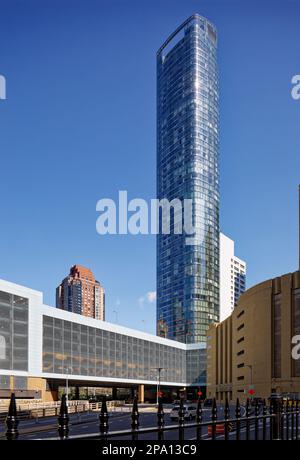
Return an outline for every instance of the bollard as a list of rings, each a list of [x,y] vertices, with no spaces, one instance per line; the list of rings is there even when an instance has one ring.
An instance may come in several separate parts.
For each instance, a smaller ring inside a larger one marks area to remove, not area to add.
[[[138,405],[138,401],[137,397],[134,397],[132,411],[131,417],[132,423],[131,422],[132,434],[132,440],[137,440],[138,438],[138,433],[137,433],[139,426],[139,418]]]
[[[99,414],[100,425],[99,425],[101,437],[105,439],[108,432],[109,427],[108,422],[108,413],[106,400],[106,396],[103,396],[102,402],[100,416]]]
[[[7,440],[13,440],[17,439],[19,434],[18,429],[19,420],[18,420],[17,416],[17,412],[15,395],[13,392],[11,395],[9,408],[8,413],[6,419],[6,423],[7,427],[6,436]]]
[[[270,399],[271,400],[272,414],[274,414],[271,421],[272,429],[272,440],[280,440],[281,438],[281,414],[282,400],[281,396],[277,393],[272,393]]]
[[[59,436],[61,440],[67,439],[69,431],[69,420],[67,403],[66,398],[66,394],[62,395],[62,396],[60,408],[60,413],[58,419],[58,430]]]

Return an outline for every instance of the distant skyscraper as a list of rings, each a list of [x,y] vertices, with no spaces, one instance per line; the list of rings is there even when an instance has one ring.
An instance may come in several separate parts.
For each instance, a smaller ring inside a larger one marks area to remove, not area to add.
[[[94,276],[91,270],[79,265],[75,265],[70,268],[70,273],[56,289],[56,307],[65,310],[101,320],[105,320],[105,296],[104,289],[99,282],[95,280]]]
[[[246,262],[245,262],[234,255],[234,241],[220,232],[220,322],[230,316],[240,296],[246,290]]]
[[[193,222],[201,233],[196,245],[186,245],[186,234],[157,235],[157,335],[162,329],[167,332],[168,338],[188,343],[195,343],[205,341],[209,323],[219,321],[219,104],[217,57],[217,28],[204,18],[196,14],[187,19],[166,41],[157,54],[157,199],[194,199],[201,200],[201,209],[193,212]]]

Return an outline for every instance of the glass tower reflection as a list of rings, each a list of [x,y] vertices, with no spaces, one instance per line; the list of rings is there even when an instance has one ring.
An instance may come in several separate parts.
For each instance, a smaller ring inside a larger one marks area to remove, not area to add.
[[[201,207],[193,210],[193,223],[197,228],[201,236],[194,245],[186,245],[186,234],[157,235],[157,334],[186,343],[202,342],[206,340],[206,331],[210,323],[219,320],[219,106],[217,56],[217,28],[204,18],[196,14],[187,19],[167,40],[158,51],[157,56],[157,198],[201,200]]]

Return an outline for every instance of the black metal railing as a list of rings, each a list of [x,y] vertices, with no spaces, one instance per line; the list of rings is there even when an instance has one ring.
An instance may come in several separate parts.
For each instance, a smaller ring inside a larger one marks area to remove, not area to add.
[[[204,418],[203,402],[199,399],[197,403],[195,421],[186,423],[185,401],[181,397],[178,412],[178,424],[165,425],[165,414],[162,401],[160,398],[157,410],[157,421],[156,426],[141,428],[139,421],[140,417],[137,397],[134,399],[131,414],[131,428],[125,430],[109,431],[109,415],[105,396],[103,399],[99,416],[99,429],[96,433],[76,435],[70,434],[70,423],[66,395],[62,397],[58,419],[58,435],[57,440],[94,439],[104,440],[113,439],[130,439],[134,441],[141,439],[150,439],[146,437],[151,435],[159,441],[164,441],[166,433],[172,433],[172,439],[182,441],[189,439],[200,441],[204,439],[245,440],[255,439],[272,440],[299,440],[299,418],[300,412],[298,400],[284,400],[277,394],[272,394],[267,405],[265,399],[260,405],[256,399],[254,406],[248,398],[245,406],[241,406],[238,398],[234,408],[230,407],[227,399],[224,408],[218,407],[214,398],[207,421]],[[15,395],[12,393],[6,421],[6,440],[17,440],[19,436],[19,422],[16,404]],[[222,410],[222,417],[220,417],[220,410]],[[231,412],[235,414],[231,418]]]

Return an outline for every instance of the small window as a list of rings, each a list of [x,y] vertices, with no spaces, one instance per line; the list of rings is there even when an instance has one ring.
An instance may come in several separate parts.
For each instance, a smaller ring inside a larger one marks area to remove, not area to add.
[[[244,323],[242,323],[237,329],[237,331],[239,331],[244,328]]]

